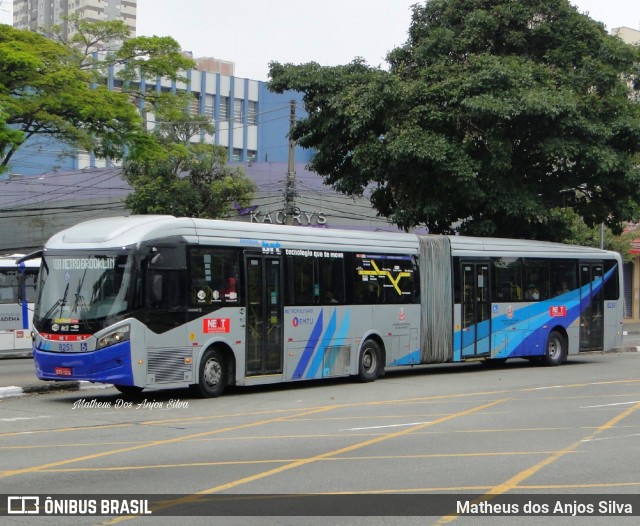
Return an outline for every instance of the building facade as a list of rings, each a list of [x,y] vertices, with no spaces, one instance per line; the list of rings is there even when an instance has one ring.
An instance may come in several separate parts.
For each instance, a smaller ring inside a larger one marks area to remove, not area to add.
[[[136,89],[174,92],[187,92],[192,96],[191,113],[208,116],[215,125],[215,132],[210,136],[194,138],[227,148],[229,162],[287,162],[289,155],[289,140],[291,107],[294,102],[297,118],[301,118],[304,113],[301,93],[295,92],[276,94],[269,91],[266,82],[247,79],[194,69],[186,72],[187,82],[173,81],[167,78],[159,78],[154,81],[143,80],[131,87]],[[14,176],[30,175],[115,166],[118,164],[106,159],[99,159],[89,153],[70,149],[62,143],[53,139],[32,137],[12,158],[9,173]],[[120,90],[123,86],[115,71],[111,70],[106,81],[110,90]],[[296,162],[309,162],[313,152],[296,146],[294,156]],[[146,125],[152,130],[155,124],[152,115]]]
[[[136,35],[136,22],[137,0],[13,0],[13,26],[18,29],[36,31],[43,29],[47,32],[51,30],[54,25],[58,25],[61,29],[63,38],[68,39],[73,36],[73,29],[65,22],[65,17],[78,14],[81,18],[92,22],[108,20],[122,20],[129,29],[131,38]]]

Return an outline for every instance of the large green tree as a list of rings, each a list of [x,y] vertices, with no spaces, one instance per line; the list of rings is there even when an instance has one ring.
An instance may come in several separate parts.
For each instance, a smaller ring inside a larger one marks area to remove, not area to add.
[[[134,190],[125,200],[125,205],[133,212],[139,214],[169,214],[180,216],[207,218],[225,218],[236,213],[233,205],[248,206],[255,192],[255,183],[247,177],[241,167],[229,167],[226,163],[228,155],[225,148],[202,140],[205,136],[214,134],[214,127],[208,117],[189,114],[189,96],[163,94],[155,99],[152,104],[155,123],[153,131],[138,138],[128,154],[124,164],[124,177]]]
[[[567,0],[432,0],[414,7],[406,44],[388,53],[389,71],[370,67],[360,59],[340,67],[322,67],[315,63],[298,65],[271,63],[269,88],[278,93],[290,89],[303,92],[308,116],[297,122],[292,137],[302,146],[317,150],[309,166],[338,190],[353,195],[371,189],[374,208],[406,229],[424,223],[434,234],[455,231],[467,234],[562,239],[570,226],[553,209],[570,206],[588,226],[603,222],[617,232],[624,221],[636,217],[640,200],[640,105],[630,99],[630,84],[626,82],[639,62],[639,50],[606,33],[603,25],[578,12]]]
[[[76,17],[69,17],[67,21],[73,35],[69,40],[64,39],[60,28],[55,28],[49,38],[34,32],[19,30],[0,24],[0,172],[5,171],[12,157],[19,148],[32,137],[45,135],[53,137],[70,147],[93,152],[97,157],[121,159],[129,146],[145,128],[136,106],[145,98],[139,78],[154,79],[159,76],[179,78],[180,72],[193,66],[193,61],[183,55],[177,42],[169,37],[139,37],[128,39],[128,30],[122,21],[87,22]],[[106,72],[109,67],[115,68],[124,85],[122,92],[110,91],[106,85]],[[109,43],[117,40],[122,44],[111,48]],[[149,98],[155,98],[156,94],[150,91]]]
[[[121,158],[126,137],[141,129],[141,120],[134,106],[126,95],[108,91],[105,86],[92,88],[90,75],[78,67],[75,52],[34,32],[17,30],[7,25],[0,25],[0,172],[5,171],[13,155],[32,136],[49,135],[71,146],[94,152],[101,157]]]

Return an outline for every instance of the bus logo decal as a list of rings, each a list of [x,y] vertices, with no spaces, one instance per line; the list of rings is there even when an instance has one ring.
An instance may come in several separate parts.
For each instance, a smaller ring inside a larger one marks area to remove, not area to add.
[[[230,318],[204,318],[203,321],[203,333],[230,333]]]
[[[567,313],[567,311],[566,306],[562,305],[564,306],[550,306],[549,311],[549,315],[552,317],[566,317]]]

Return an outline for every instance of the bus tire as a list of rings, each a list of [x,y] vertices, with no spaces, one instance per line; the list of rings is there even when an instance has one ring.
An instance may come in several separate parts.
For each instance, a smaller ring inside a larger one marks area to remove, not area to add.
[[[549,366],[556,366],[566,361],[567,355],[567,346],[565,337],[558,331],[553,330],[548,336],[545,349],[545,353],[542,359],[543,364]]]
[[[382,353],[378,344],[378,343],[373,340],[369,339],[365,341],[360,354],[358,362],[358,379],[362,382],[372,382],[379,376],[382,366]]]
[[[213,349],[209,349],[204,354],[200,363],[199,374],[199,383],[194,385],[197,394],[203,397],[210,398],[219,397],[223,392],[227,384],[227,366],[226,361],[223,355],[219,350]]]
[[[126,385],[113,385],[117,390],[124,395],[133,397],[138,395],[142,392],[144,388],[142,387]]]

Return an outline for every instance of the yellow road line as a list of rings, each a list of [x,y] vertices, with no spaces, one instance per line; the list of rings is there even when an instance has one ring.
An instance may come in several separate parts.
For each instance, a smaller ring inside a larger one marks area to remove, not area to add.
[[[509,399],[501,399],[445,416],[433,421],[420,424],[354,444],[310,457],[296,460],[284,465],[227,483],[203,490],[189,496],[168,501],[156,509],[164,509],[186,503],[197,502],[199,497],[227,490],[272,476],[290,470],[356,450],[385,441],[407,435],[413,432],[487,409],[507,401]],[[104,524],[113,524],[135,517],[119,517]]]
[[[586,441],[592,439],[596,436],[611,428],[628,416],[640,409],[640,403],[637,403],[594,430],[592,434],[582,439],[578,440],[561,450],[556,451],[552,455],[531,467],[524,470],[502,483],[490,489],[483,497],[491,497],[503,494],[513,489],[520,488],[520,483],[536,474],[542,469],[568,454],[571,453]],[[449,523],[457,519],[458,515],[453,514],[441,518],[436,524],[444,524]],[[481,496],[480,500],[484,500]]]
[[[277,422],[285,421],[296,417],[319,412],[332,410],[336,406],[325,406],[325,407],[299,413],[293,415],[278,417],[270,419],[209,431],[168,439],[149,442],[125,448],[117,449],[49,463],[15,470],[11,470],[0,472],[0,478],[6,478],[17,475],[35,472],[51,468],[113,455],[147,448],[181,442],[192,439],[216,434],[259,426]]]

